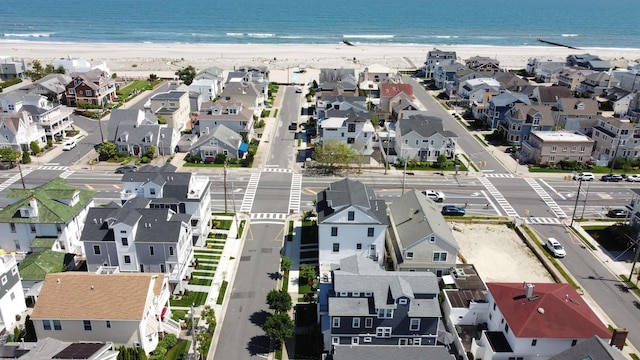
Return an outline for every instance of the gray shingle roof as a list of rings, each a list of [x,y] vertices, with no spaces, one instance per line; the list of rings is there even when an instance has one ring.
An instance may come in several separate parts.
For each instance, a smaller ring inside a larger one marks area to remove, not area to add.
[[[227,127],[223,125],[217,125],[208,134],[202,135],[194,145],[192,145],[192,148],[198,148],[204,145],[207,145],[211,139],[216,139],[224,143],[231,148],[238,149],[242,141],[242,137],[237,133]]]
[[[340,345],[334,345],[334,354],[328,356],[326,360],[387,360],[391,359],[414,360],[452,360],[456,358],[448,352],[447,347],[439,346],[395,346],[373,345],[360,346]]]
[[[597,336],[594,336],[573,346],[566,350],[550,358],[550,360],[582,360],[586,359],[597,360],[622,360],[626,358],[621,351],[608,344],[608,342]]]
[[[506,91],[492,97],[490,101],[492,103],[497,107],[502,107],[506,106],[515,102],[520,102],[530,106],[531,103],[527,95],[521,94],[513,94]]]
[[[438,133],[446,137],[459,137],[454,132],[443,129],[443,121],[440,117],[421,115],[412,115],[407,118],[399,120],[399,129],[402,136],[414,131],[422,137],[429,137]]]
[[[347,178],[340,181],[336,182],[330,184],[328,189],[318,193],[316,210],[318,214],[318,221],[322,222],[334,214],[350,206],[354,206],[359,208],[364,212],[376,219],[381,224],[387,224],[386,208],[384,200],[377,200],[373,189],[358,181],[351,180]]]

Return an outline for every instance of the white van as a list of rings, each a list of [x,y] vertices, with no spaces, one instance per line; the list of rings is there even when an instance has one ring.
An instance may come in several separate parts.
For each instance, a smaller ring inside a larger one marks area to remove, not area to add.
[[[554,238],[548,238],[546,244],[547,249],[549,250],[554,257],[562,258],[566,256],[566,252],[562,245]]]
[[[63,143],[62,147],[63,151],[67,151],[71,150],[77,146],[75,145],[77,145],[75,140],[70,140],[64,143]]]

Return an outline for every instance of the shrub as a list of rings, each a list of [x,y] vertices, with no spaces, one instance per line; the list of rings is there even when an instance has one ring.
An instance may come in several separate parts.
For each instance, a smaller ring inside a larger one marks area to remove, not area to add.
[[[23,164],[27,164],[31,163],[31,158],[28,151],[24,151],[22,154],[22,162]]]
[[[166,348],[171,348],[175,346],[177,344],[178,340],[175,334],[168,334],[164,336],[163,340],[164,344],[165,342]]]

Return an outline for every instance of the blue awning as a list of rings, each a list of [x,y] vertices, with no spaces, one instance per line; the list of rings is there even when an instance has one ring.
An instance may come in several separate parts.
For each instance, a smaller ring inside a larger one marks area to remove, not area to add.
[[[241,143],[238,149],[238,150],[242,152],[247,152],[249,147],[250,146],[246,143],[242,142]]]

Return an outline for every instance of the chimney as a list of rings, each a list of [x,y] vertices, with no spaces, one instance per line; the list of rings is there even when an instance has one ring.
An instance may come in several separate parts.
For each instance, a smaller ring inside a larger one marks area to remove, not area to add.
[[[534,286],[535,285],[527,283],[529,284],[526,284],[525,294],[526,298],[528,298],[532,297],[533,293]]]
[[[624,328],[617,328],[613,330],[613,333],[610,342],[610,346],[614,346],[620,350],[624,349],[623,348],[628,335],[628,329]]]
[[[36,198],[33,196],[31,196],[29,200],[29,204],[32,209],[31,214],[32,217],[37,217],[38,215],[38,206]]]

